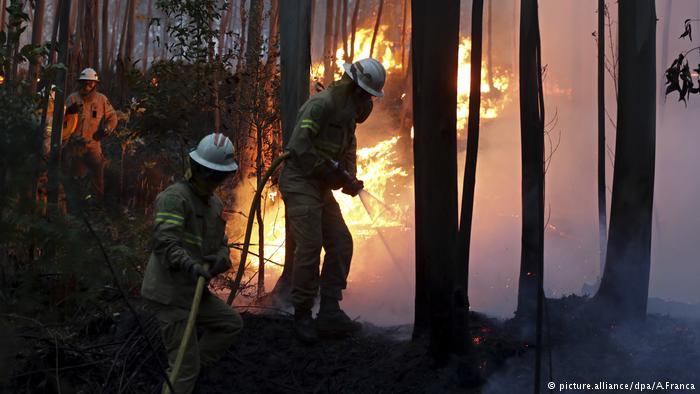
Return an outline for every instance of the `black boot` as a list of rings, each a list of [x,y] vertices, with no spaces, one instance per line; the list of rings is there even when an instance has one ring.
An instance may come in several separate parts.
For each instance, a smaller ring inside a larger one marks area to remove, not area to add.
[[[309,309],[296,309],[294,317],[294,331],[297,338],[303,343],[308,344],[312,344],[318,342],[318,335],[315,322]]]
[[[349,318],[340,308],[338,300],[322,297],[320,309],[317,318],[317,326],[319,335],[328,338],[341,338],[360,331],[362,327],[361,324]]]

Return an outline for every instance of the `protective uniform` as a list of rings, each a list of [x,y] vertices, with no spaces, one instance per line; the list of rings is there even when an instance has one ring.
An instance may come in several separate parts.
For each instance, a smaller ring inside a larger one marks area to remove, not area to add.
[[[294,261],[292,301],[297,309],[310,309],[320,284],[322,297],[340,300],[349,272],[353,249],[352,237],[344,221],[338,204],[334,198],[330,186],[322,178],[329,170],[328,166],[329,160],[337,161],[353,178],[356,173],[356,139],[355,134],[357,105],[349,96],[349,90],[354,88],[354,83],[348,77],[334,83],[327,89],[315,95],[302,106],[298,114],[296,125],[287,147],[290,156],[280,177],[280,187],[287,211],[287,217],[296,245]],[[322,246],[325,251],[323,269],[319,278],[320,254]]]
[[[79,92],[74,92],[67,98],[66,105],[69,109],[73,106],[81,109],[78,113],[78,121],[74,132],[70,136],[73,140],[71,159],[78,162],[71,163],[71,173],[75,176],[82,176],[84,165],[91,174],[95,192],[100,198],[104,192],[104,170],[105,162],[100,143],[95,138],[101,123],[104,121],[104,130],[113,130],[117,125],[118,119],[115,111],[106,96],[94,90],[87,95],[83,95]]]
[[[152,244],[153,250],[147,266],[141,291],[143,297],[150,301],[149,306],[155,313],[161,325],[163,341],[167,351],[170,365],[174,364],[180,342],[183,336],[196,285],[189,272],[192,266],[203,262],[203,257],[214,255],[221,259],[229,259],[229,251],[225,234],[225,222],[222,217],[223,203],[214,195],[202,196],[189,181],[181,181],[170,186],[158,195],[155,204],[155,220]],[[177,381],[172,382],[176,393],[190,393],[194,388],[201,366],[211,365],[223,355],[242,328],[241,316],[216,296],[205,289],[196,322],[199,336],[194,335],[190,340]]]

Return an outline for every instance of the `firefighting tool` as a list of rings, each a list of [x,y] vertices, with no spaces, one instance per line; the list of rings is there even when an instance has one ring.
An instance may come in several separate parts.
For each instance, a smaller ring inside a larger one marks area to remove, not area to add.
[[[175,363],[170,374],[169,379],[170,382],[176,382],[184,359],[185,352],[194,329],[199,308],[204,288],[208,280],[205,276],[200,275],[197,280],[194,296],[183,337],[178,350]],[[202,267],[206,273],[209,269],[209,264],[205,262]],[[164,387],[163,393],[170,393],[170,389],[168,387]]]

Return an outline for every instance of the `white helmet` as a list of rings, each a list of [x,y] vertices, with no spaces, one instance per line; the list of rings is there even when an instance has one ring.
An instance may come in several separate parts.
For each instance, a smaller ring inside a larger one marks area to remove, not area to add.
[[[378,61],[372,58],[365,58],[357,61],[352,64],[345,63],[343,67],[345,71],[350,77],[354,81],[362,88],[373,96],[380,97],[384,95],[382,91],[386,78],[386,71],[382,64]]]
[[[92,81],[99,82],[99,77],[96,71],[92,68],[84,68],[86,69],[82,70],[78,79],[80,81]]]
[[[234,148],[233,144],[229,138],[220,133],[214,133],[206,136],[200,141],[196,149],[189,153],[190,158],[199,164],[209,169],[224,172],[232,172],[238,170],[238,166],[234,159]]]

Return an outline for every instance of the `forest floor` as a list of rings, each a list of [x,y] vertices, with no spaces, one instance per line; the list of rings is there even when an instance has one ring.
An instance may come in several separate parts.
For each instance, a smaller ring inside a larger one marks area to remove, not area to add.
[[[397,393],[462,393],[466,392],[507,393],[532,392],[534,350],[532,346],[516,339],[519,329],[515,321],[500,321],[472,312],[471,323],[473,346],[472,364],[478,367],[480,384],[468,390],[462,386],[455,362],[437,369],[427,356],[425,344],[410,342],[410,326],[378,327],[365,323],[362,333],[354,337],[337,340],[325,340],[313,346],[301,345],[293,336],[291,315],[267,311],[242,314],[245,326],[237,342],[215,367],[202,371],[198,385],[199,393]],[[700,363],[700,322],[686,321],[652,314],[644,324],[601,327],[573,312],[584,302],[581,297],[548,300],[548,310],[552,315],[545,325],[545,343],[553,344],[543,352],[543,391],[549,381],[557,383],[595,383],[666,382],[700,385],[697,367]],[[134,320],[127,311],[80,322],[83,329],[70,335],[62,334],[59,328],[26,329],[20,336],[25,342],[16,359],[12,380],[7,392],[132,392],[137,393],[158,392],[159,368]],[[146,315],[141,315],[144,329],[160,354],[160,362],[164,362],[156,322]]]
[[[523,340],[523,324],[516,319],[501,321],[473,311],[470,317],[472,354],[439,367],[434,364],[423,341],[411,342],[411,326],[379,327],[365,322],[362,333],[350,338],[324,341],[312,346],[301,345],[294,337],[292,317],[289,313],[268,307],[243,308],[244,328],[235,344],[215,366],[201,372],[198,391],[202,393],[461,393],[469,392],[502,393],[532,392],[535,352],[532,340]],[[108,274],[99,282],[68,281],[65,291],[75,294],[53,303],[39,302],[22,314],[0,312],[0,393],[156,393],[162,379],[162,366],[165,362],[157,321],[139,306],[137,266],[122,264],[119,268],[133,303],[138,311],[140,325],[125,305]],[[700,321],[650,314],[643,323],[601,324],[595,317],[595,310],[585,297],[571,296],[547,300],[545,308],[542,389],[551,381],[557,385],[561,383],[650,383],[692,384],[700,390]],[[149,226],[133,226],[142,219],[127,217],[123,222],[102,216],[99,229],[110,248],[128,244],[128,250],[144,250]],[[52,276],[42,278],[23,295],[54,294],[58,288]],[[464,376],[462,366],[470,364],[478,377],[476,387],[464,388],[465,381],[475,381]],[[94,254],[94,242],[83,242],[86,238],[79,238],[85,254]],[[143,261],[144,256],[123,254],[116,260]],[[95,269],[107,271],[98,263]],[[684,389],[668,392],[688,392]]]

